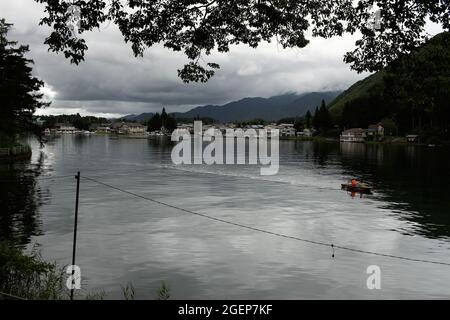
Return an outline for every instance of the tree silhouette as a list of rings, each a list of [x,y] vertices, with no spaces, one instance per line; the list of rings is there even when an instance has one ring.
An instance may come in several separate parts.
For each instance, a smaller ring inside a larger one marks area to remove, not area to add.
[[[325,132],[331,128],[332,124],[330,115],[328,109],[324,100],[322,100],[321,105],[318,116],[319,117],[319,121],[318,125],[319,127],[322,132]]]
[[[311,129],[312,116],[310,111],[308,110],[305,116],[305,127],[309,129],[310,127]]]
[[[320,127],[320,118],[319,107],[316,107],[312,120],[312,122],[314,129],[318,130]]]
[[[33,61],[25,58],[25,54],[29,51],[28,46],[20,45],[13,41],[7,40],[7,35],[12,25],[1,19],[0,22],[0,96],[2,116],[0,118],[0,143],[5,144],[9,144],[14,143],[16,134],[28,131],[38,132],[36,126],[33,125],[32,116],[36,109],[49,105],[41,102],[42,94],[38,92],[43,85],[43,82],[32,76],[32,67]]]
[[[88,48],[84,39],[79,37],[85,32],[97,29],[103,22],[111,22],[117,25],[126,42],[130,43],[135,56],[141,56],[145,49],[160,43],[170,50],[184,52],[190,62],[177,72],[183,81],[207,82],[220,66],[213,62],[200,63],[202,56],[209,55],[214,50],[223,53],[229,51],[231,45],[244,44],[255,49],[261,42],[276,39],[285,48],[303,48],[310,42],[305,36],[310,33],[313,37],[327,38],[360,32],[361,37],[356,43],[357,48],[345,55],[345,61],[359,72],[379,70],[401,55],[410,51],[426,40],[425,25],[428,20],[439,24],[448,31],[450,25],[450,4],[448,0],[404,0],[386,1],[364,0],[356,2],[352,0],[312,0],[308,1],[288,0],[235,0],[231,1],[209,0],[113,0],[74,0],[70,1],[42,0],[34,0],[44,4],[47,16],[41,19],[41,24],[50,26],[53,30],[45,41],[52,51],[61,52],[74,63],[79,64],[84,58],[85,52]],[[373,23],[376,3],[380,20]],[[74,20],[73,12],[80,13]],[[79,27],[75,31],[74,22]]]
[[[149,132],[162,130],[161,129],[162,125],[161,115],[160,117],[159,113],[157,113],[153,115],[153,117],[149,120],[148,125],[148,129],[147,129]]]
[[[148,129],[146,129],[150,132],[153,131],[166,130],[169,132],[171,132],[176,129],[177,125],[176,119],[171,115],[166,112],[165,108],[163,108],[161,114],[157,113],[149,120],[148,125]]]
[[[161,125],[164,129],[166,126],[167,118],[168,116],[166,112],[164,107],[163,107],[161,115]]]

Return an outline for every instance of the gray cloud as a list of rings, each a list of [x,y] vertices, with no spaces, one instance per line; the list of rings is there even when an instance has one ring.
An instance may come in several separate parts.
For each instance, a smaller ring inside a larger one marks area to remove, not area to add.
[[[149,48],[143,58],[134,58],[130,46],[125,44],[121,35],[114,25],[105,25],[98,31],[89,33],[86,38],[89,49],[85,57],[86,61],[78,66],[73,65],[61,55],[49,52],[43,43],[49,32],[48,28],[38,26],[39,19],[44,15],[43,6],[30,0],[1,1],[0,8],[1,15],[15,25],[10,37],[30,46],[30,57],[35,60],[35,72],[47,85],[46,91],[53,102],[51,107],[44,112],[64,112],[77,111],[88,114],[124,114],[157,111],[164,105],[171,111],[184,111],[196,105],[219,104],[249,96],[259,96],[266,97],[287,92],[303,92],[344,89],[365,76],[354,72],[342,61],[344,53],[353,47],[355,37],[348,37],[328,39],[313,39],[307,48],[283,50],[275,43],[263,44],[256,50],[243,46],[235,46],[228,54],[214,54],[203,59],[219,63],[222,67],[208,84],[184,84],[177,76],[177,70],[187,61],[182,54],[169,51],[159,46]]]

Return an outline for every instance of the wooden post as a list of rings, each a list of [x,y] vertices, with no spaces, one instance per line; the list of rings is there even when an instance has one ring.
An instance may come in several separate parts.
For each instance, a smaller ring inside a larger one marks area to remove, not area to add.
[[[77,181],[76,192],[75,212],[74,229],[73,245],[72,264],[72,281],[74,281],[73,277],[75,272],[74,268],[75,264],[76,250],[77,230],[78,216],[79,196],[80,176],[80,172],[77,172],[77,174],[75,177]],[[71,290],[70,299],[73,300],[74,294],[74,287],[72,286]]]

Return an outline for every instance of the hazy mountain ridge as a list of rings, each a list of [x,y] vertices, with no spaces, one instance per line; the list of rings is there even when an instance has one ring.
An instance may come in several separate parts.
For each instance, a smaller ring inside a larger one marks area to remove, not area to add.
[[[342,112],[345,104],[362,97],[370,97],[368,96],[382,92],[383,88],[383,78],[386,72],[383,70],[368,76],[362,80],[358,81],[351,86],[346,90],[339,95],[330,103],[329,108],[332,113],[339,116]]]
[[[223,122],[229,122],[250,120],[259,118],[268,121],[276,121],[283,118],[303,116],[308,110],[312,111],[321,104],[322,98],[326,103],[330,102],[342,92],[334,91],[332,92],[316,92],[301,94],[292,93],[265,98],[257,97],[249,97],[222,105],[209,105],[197,107],[187,112],[181,113],[175,113],[176,118],[183,118],[208,117]]]
[[[153,117],[154,113],[143,113],[138,115],[134,114],[127,115],[121,118],[119,118],[119,120],[132,121],[143,122],[147,121],[151,118]]]

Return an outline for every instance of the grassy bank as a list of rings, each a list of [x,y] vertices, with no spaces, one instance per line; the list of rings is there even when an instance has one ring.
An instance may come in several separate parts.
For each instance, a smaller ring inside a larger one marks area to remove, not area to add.
[[[56,264],[45,262],[40,255],[38,251],[34,249],[28,254],[23,253],[21,248],[8,241],[2,240],[0,243],[0,292],[3,293],[0,297],[7,298],[12,296],[19,297],[23,299],[34,299],[57,300],[68,298],[64,285],[63,276],[63,270],[58,268]]]
[[[44,261],[36,247],[27,253],[22,248],[7,240],[0,240],[0,300],[5,299],[46,300],[66,300],[70,298],[70,292],[66,286],[66,279],[67,275],[63,268],[54,263]],[[89,292],[82,290],[82,293],[76,293],[77,299],[96,300],[101,300],[106,298],[106,292],[102,291],[96,292]],[[165,300],[169,299],[171,295],[169,286],[165,282],[161,282],[161,285],[155,293],[154,298],[158,300]],[[134,300],[136,296],[134,286],[130,283],[121,287],[124,300]]]
[[[8,147],[0,147],[0,160],[14,160],[27,159],[31,156],[32,152],[31,147],[28,145],[15,144],[15,145]]]
[[[0,159],[5,159],[26,158],[31,155],[31,148],[29,145],[18,142],[18,138],[14,136],[6,135],[0,132]]]

